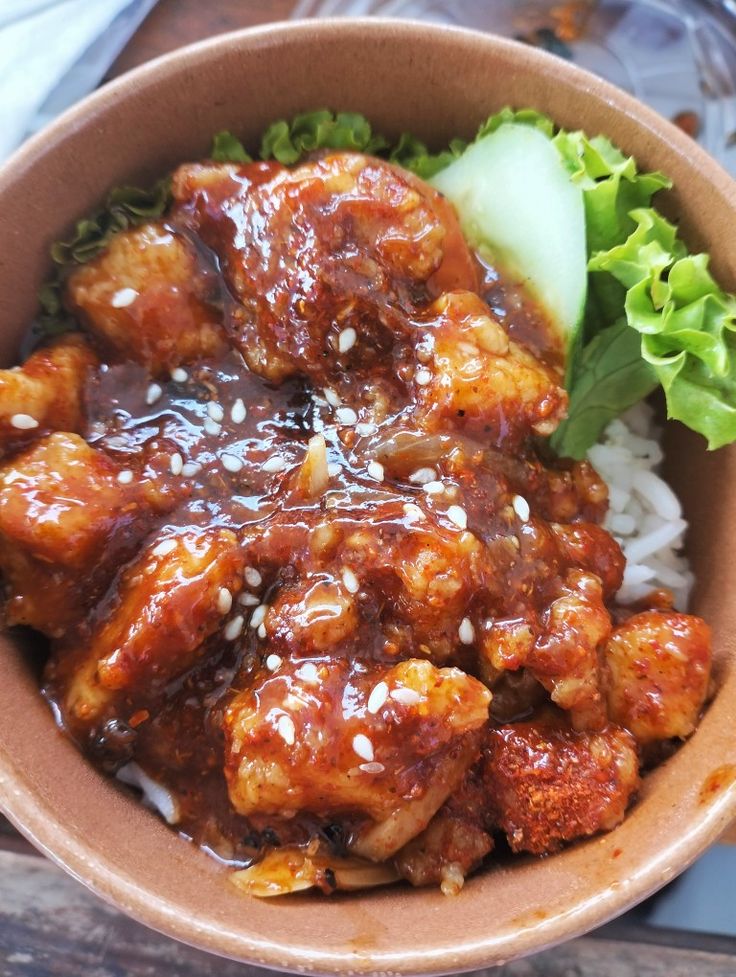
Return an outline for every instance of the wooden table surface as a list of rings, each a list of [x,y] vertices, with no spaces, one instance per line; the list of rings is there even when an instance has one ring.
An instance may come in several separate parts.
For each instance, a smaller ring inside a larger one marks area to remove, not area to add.
[[[266,971],[219,959],[157,934],[117,912],[39,854],[0,817],[0,977],[208,977],[265,977]],[[647,928],[630,915],[584,938],[486,973],[495,977],[733,977],[736,973],[736,939]],[[288,18],[294,0],[160,0],[111,69],[111,78],[156,56],[196,40],[230,30]],[[736,841],[736,830],[729,839]]]

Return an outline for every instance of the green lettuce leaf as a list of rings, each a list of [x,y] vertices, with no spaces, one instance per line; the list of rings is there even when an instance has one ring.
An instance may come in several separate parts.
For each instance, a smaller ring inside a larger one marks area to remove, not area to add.
[[[736,299],[720,288],[708,270],[709,257],[704,254],[689,255],[671,223],[651,209],[641,209],[630,212],[636,227],[624,243],[594,256],[590,263],[591,269],[608,274],[626,288],[624,307],[627,324],[639,337],[642,359],[652,367],[665,392],[668,416],[681,421],[707,438],[709,448],[714,449],[736,440]]]
[[[233,134],[226,130],[224,130],[214,135],[210,156],[213,161],[220,162],[247,163],[252,162],[252,157],[248,154],[240,141]]]
[[[511,123],[531,126],[539,130],[550,139],[554,136],[555,128],[554,124],[550,118],[533,109],[525,109],[515,110],[507,106],[492,115],[480,125],[475,137],[476,141],[494,132],[502,125]]]
[[[260,157],[265,160],[273,158],[282,163],[288,165],[298,162],[304,154],[322,148],[352,150],[372,154],[388,148],[388,143],[382,136],[373,134],[369,121],[359,113],[345,112],[333,113],[325,109],[298,115],[290,122],[279,120],[268,127],[261,140]]]
[[[388,155],[390,160],[413,172],[422,179],[428,180],[445,168],[467,148],[467,142],[460,139],[455,139],[450,142],[448,149],[435,154],[430,153],[425,144],[408,132],[404,132]]]
[[[584,192],[589,281],[583,341],[570,351],[567,374],[570,402],[568,418],[552,437],[552,447],[559,453],[582,458],[609,421],[661,384],[665,392],[668,413],[704,435],[712,449],[736,439],[736,298],[723,292],[709,273],[707,255],[689,255],[675,228],[651,207],[653,194],[671,184],[661,173],[639,172],[635,160],[616,149],[606,137],[558,130],[549,118],[531,109],[514,110],[507,107],[493,114],[479,127],[476,140],[509,123],[533,126],[553,142],[572,179]],[[345,149],[383,156],[428,180],[463,153],[468,144],[458,138],[436,153],[407,131],[392,146],[361,114],[323,109],[273,123],[263,135],[259,155],[291,165],[316,149]],[[57,332],[77,327],[61,301],[69,271],[99,254],[117,232],[163,214],[170,200],[169,183],[164,179],[148,191],[129,187],[113,189],[99,212],[78,223],[70,239],[55,243],[50,251],[57,270],[40,292],[42,332]],[[226,130],[213,137],[212,160],[243,163],[252,160],[240,141]]]
[[[606,426],[624,411],[651,393],[658,385],[657,374],[651,365],[642,358],[640,336],[623,320],[601,331],[585,346],[580,357],[577,383],[571,389],[567,417],[552,435],[550,441],[551,447],[560,456],[584,458],[587,451],[599,438]]]
[[[38,327],[42,334],[54,335],[78,328],[75,320],[64,308],[62,300],[63,289],[68,276],[76,266],[86,263],[104,250],[113,236],[121,231],[161,216],[168,206],[170,199],[170,180],[166,178],[159,181],[149,190],[132,187],[119,187],[110,191],[103,206],[93,215],[78,222],[70,239],[55,242],[50,249],[50,255],[56,267],[54,273],[39,291],[39,306]]]

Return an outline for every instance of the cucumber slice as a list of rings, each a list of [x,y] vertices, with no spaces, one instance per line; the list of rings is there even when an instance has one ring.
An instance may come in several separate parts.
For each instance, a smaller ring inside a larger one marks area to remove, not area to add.
[[[519,277],[546,312],[560,336],[569,360],[578,340],[583,319],[587,288],[587,265],[585,212],[582,190],[573,183],[553,143],[541,131],[525,125],[508,123],[468,147],[458,159],[428,181],[455,205],[464,235],[469,243],[508,273]]]

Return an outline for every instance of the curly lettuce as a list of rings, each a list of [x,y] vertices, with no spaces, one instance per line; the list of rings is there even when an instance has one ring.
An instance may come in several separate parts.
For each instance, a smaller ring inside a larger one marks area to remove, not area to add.
[[[568,416],[552,437],[551,446],[558,454],[581,458],[611,420],[660,385],[665,393],[668,414],[704,436],[711,450],[736,440],[736,298],[722,290],[709,272],[707,254],[690,255],[673,226],[652,207],[653,195],[671,185],[662,173],[639,171],[634,158],[619,151],[607,138],[557,129],[552,120],[535,110],[506,108],[490,116],[478,129],[474,142],[507,125],[531,125],[552,141],[572,181],[583,191],[588,259],[588,287],[583,327],[568,351],[566,379],[570,399]],[[382,156],[429,180],[459,158],[470,144],[458,138],[436,153],[407,131],[394,142],[375,132],[367,119],[358,113],[321,109],[272,123],[262,136],[259,155],[290,166],[319,149],[351,150]],[[97,214],[79,222],[69,240],[54,244],[50,252],[57,270],[40,292],[40,325],[43,332],[52,333],[76,327],[62,303],[63,284],[71,269],[99,255],[116,232],[164,214],[171,199],[167,179],[146,190],[129,187],[113,189]],[[250,163],[249,152],[235,136],[225,130],[214,137],[210,157],[217,162]]]
[[[50,255],[55,266],[54,272],[39,290],[39,306],[38,327],[43,334],[53,335],[77,329],[76,321],[63,307],[62,296],[66,279],[73,268],[91,260],[104,250],[113,236],[123,230],[162,216],[170,202],[170,180],[167,178],[160,180],[149,190],[125,186],[110,191],[102,207],[90,217],[78,221],[71,237],[67,240],[54,242],[51,246]]]

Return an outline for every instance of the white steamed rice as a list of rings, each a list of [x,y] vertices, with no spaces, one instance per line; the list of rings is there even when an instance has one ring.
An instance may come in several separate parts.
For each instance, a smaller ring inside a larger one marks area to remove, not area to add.
[[[687,523],[683,518],[680,502],[670,487],[658,474],[663,457],[653,410],[648,404],[642,402],[608,425],[600,442],[591,448],[588,454],[589,460],[609,486],[609,509],[604,525],[622,547],[627,563],[619,599],[623,604],[640,600],[655,588],[663,587],[672,591],[676,608],[686,611],[693,578],[687,560],[681,552]]]

